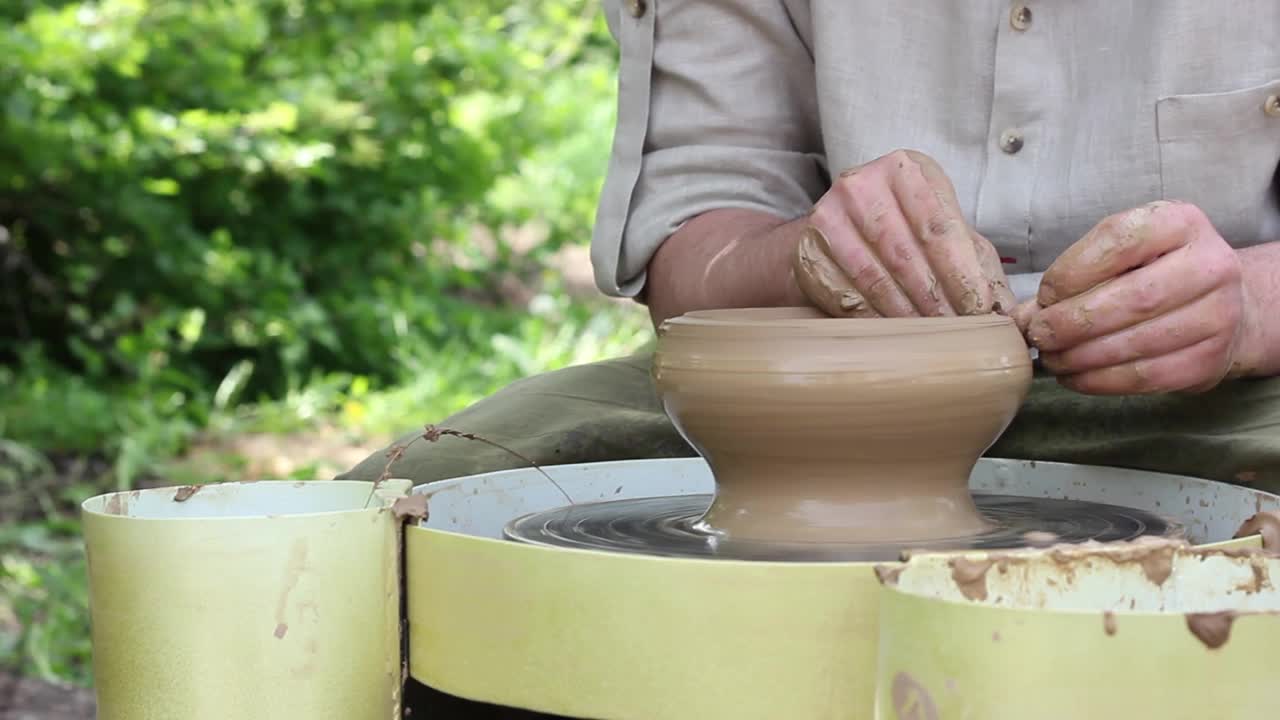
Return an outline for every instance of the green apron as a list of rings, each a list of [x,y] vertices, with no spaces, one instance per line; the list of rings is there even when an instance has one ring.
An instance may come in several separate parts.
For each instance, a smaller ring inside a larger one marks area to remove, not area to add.
[[[1060,387],[1052,377],[1037,374],[1027,399],[1013,423],[988,452],[987,456],[1113,466],[1174,473],[1248,485],[1271,492],[1280,492],[1280,378],[1229,382],[1203,395],[1085,396]],[[650,374],[652,347],[630,356],[575,366],[520,380],[448,418],[421,418],[421,422],[475,434],[511,449],[541,465],[696,455],[663,413]],[[500,449],[478,442],[447,436],[433,442],[417,441],[391,466],[393,476],[414,480],[415,484],[527,465],[524,461]],[[373,454],[339,478],[371,480],[380,476],[387,464],[387,449]],[[422,431],[416,428],[392,443],[392,447],[407,442]]]

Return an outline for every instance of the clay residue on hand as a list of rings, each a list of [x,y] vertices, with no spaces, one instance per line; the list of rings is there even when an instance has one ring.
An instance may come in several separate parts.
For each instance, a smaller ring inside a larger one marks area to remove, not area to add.
[[[988,596],[986,577],[987,573],[993,564],[993,560],[970,560],[966,558],[958,557],[948,561],[952,571],[952,577],[962,595],[971,600],[984,601]]]
[[[1242,538],[1260,534],[1262,540],[1263,549],[1272,554],[1280,554],[1280,511],[1260,511],[1243,522],[1233,537]]]
[[[1225,611],[1202,613],[1187,613],[1186,618],[1186,623],[1189,630],[1194,635],[1209,649],[1216,649],[1224,645],[1229,639],[1232,625],[1236,617],[1236,613],[1230,610]]]
[[[856,288],[848,275],[832,256],[828,241],[820,231],[811,227],[802,234],[793,262],[793,272],[797,283],[806,297],[825,313],[833,317],[878,317],[879,313],[870,305]]]

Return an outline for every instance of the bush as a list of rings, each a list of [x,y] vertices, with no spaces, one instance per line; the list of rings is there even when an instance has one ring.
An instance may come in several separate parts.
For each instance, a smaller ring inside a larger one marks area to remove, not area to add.
[[[318,372],[350,372],[394,380],[407,362],[458,343],[482,346],[494,332],[510,332],[519,318],[486,309],[502,301],[488,277],[527,270],[565,242],[584,242],[589,230],[613,117],[614,49],[594,0],[501,3],[491,0],[111,0],[90,2],[16,0],[0,7],[0,85],[5,121],[0,138],[0,298],[0,354],[9,364],[38,354],[87,378],[133,383],[158,396],[222,393],[277,397]],[[538,228],[541,241],[525,251],[485,239],[517,226]]]

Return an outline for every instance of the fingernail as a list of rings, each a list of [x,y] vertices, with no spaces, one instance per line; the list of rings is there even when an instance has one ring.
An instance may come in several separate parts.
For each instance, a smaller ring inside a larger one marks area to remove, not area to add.
[[[1035,300],[1029,300],[1022,303],[1018,303],[1009,309],[1009,313],[1021,332],[1025,334],[1038,306]]]
[[[1052,329],[1042,318],[1034,318],[1028,325],[1026,334],[1029,341],[1043,352],[1046,344],[1051,342],[1055,337]]]

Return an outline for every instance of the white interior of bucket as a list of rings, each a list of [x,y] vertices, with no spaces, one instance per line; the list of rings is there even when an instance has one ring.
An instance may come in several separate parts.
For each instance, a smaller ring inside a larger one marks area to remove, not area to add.
[[[199,519],[283,516],[359,510],[374,505],[371,483],[350,481],[263,481],[227,483],[204,485],[181,502],[174,499],[191,490],[171,487],[108,494],[90,498],[82,507],[88,512],[139,519]]]
[[[994,561],[962,560],[957,567],[954,559],[933,556],[913,558],[896,578],[896,589],[910,594],[958,602],[974,602],[997,607],[1055,610],[1198,613],[1227,610],[1250,611],[1280,611],[1280,558],[1257,555],[1243,556],[1190,549],[1162,554],[1072,553],[1029,554]]]

